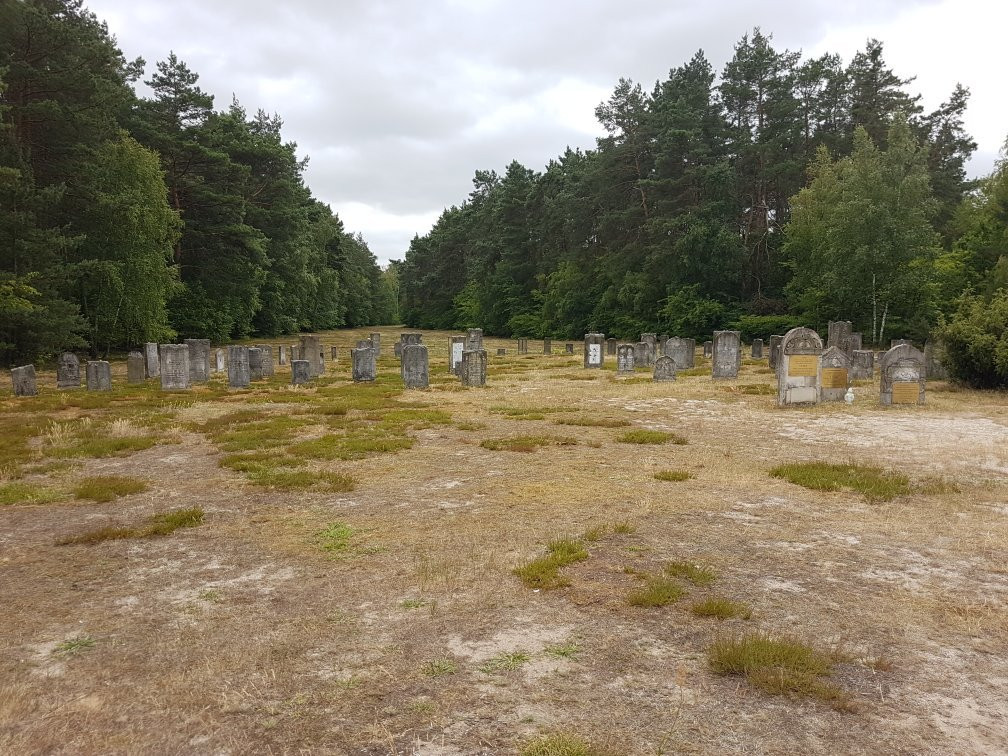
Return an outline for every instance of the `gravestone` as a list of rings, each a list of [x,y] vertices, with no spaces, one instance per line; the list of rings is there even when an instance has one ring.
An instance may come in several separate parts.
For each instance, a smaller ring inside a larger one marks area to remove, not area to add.
[[[381,334],[378,332],[371,332],[369,336],[376,359],[381,357]],[[335,353],[332,358],[335,360]]]
[[[853,351],[852,324],[850,321],[829,321],[828,326],[828,331],[826,348],[832,347],[836,347],[845,353],[850,360]]]
[[[517,338],[517,354],[523,355],[528,353],[528,338]]]
[[[337,362],[339,347],[337,346],[331,346],[331,360],[334,365]],[[378,354],[376,350],[376,356]]]
[[[506,356],[506,348],[498,348],[497,351],[497,356]]]
[[[205,383],[209,381],[210,354],[210,339],[184,339],[185,343],[189,349],[189,357],[190,383]]]
[[[406,389],[423,389],[429,387],[429,368],[428,351],[426,345],[420,344],[408,344],[403,347],[401,367],[401,375]]]
[[[486,381],[487,359],[487,355],[485,350],[464,350],[460,374],[461,380],[463,385],[471,387],[479,387],[484,386]]]
[[[664,334],[659,334],[657,342],[657,348],[660,353],[666,343],[670,337],[667,333],[662,333]],[[657,356],[661,356],[660,354]]]
[[[317,335],[310,334],[300,336],[300,345],[298,351],[298,357],[309,363],[309,372],[311,379],[324,375],[325,371],[325,367],[322,358],[320,339]]]
[[[37,388],[36,373],[34,364],[11,368],[11,373],[13,388],[14,396],[33,396],[37,395]]]
[[[851,360],[842,350],[835,346],[830,346],[820,356],[820,402],[843,401],[850,384],[850,374]]]
[[[617,374],[623,374],[633,373],[635,369],[635,345],[631,344],[620,344],[617,348],[616,360],[617,364]]]
[[[676,364],[673,358],[668,356],[661,356],[655,360],[653,375],[653,380],[657,382],[676,381]]]
[[[790,329],[782,338],[776,371],[778,382],[778,406],[785,406],[793,404],[818,404],[821,378],[821,357],[823,350],[822,340],[814,330],[802,327]]]
[[[713,353],[713,341],[705,341],[703,345],[703,356],[706,358],[711,358]]]
[[[712,378],[717,379],[729,379],[737,377],[741,364],[741,343],[739,331],[715,331],[712,350]]]
[[[311,379],[310,368],[309,362],[305,360],[292,360],[291,365],[291,381],[292,385],[300,385],[309,383]]]
[[[401,358],[402,348],[402,341],[398,341],[394,343],[394,356],[397,358]],[[352,354],[352,349],[351,352]]]
[[[903,345],[907,345],[912,347],[912,342],[907,339],[891,339],[890,349],[891,349],[897,346]]]
[[[215,353],[216,372],[224,372],[226,369],[226,354],[224,349],[218,348]]]
[[[849,356],[852,356],[854,350],[863,350],[862,332],[852,332],[850,336],[850,342],[851,348]]]
[[[86,362],[86,380],[87,390],[92,391],[106,391],[111,390],[111,382],[110,365],[108,361],[100,360],[95,360]]]
[[[779,360],[780,346],[783,336],[779,335],[771,335],[769,342],[769,348],[768,359],[769,367],[776,372],[776,368]]]
[[[472,328],[467,331],[465,351],[478,351],[483,349],[483,333],[481,328]]]
[[[326,370],[325,353],[324,347],[320,343],[319,356],[319,366],[321,371],[320,375],[324,375]]]
[[[646,367],[651,364],[649,360],[650,348],[647,342],[641,341],[632,345],[634,358],[634,364],[635,368],[640,367]]]
[[[303,359],[300,349],[299,345],[293,343],[290,347],[289,360],[292,362],[299,359]]]
[[[147,342],[144,347],[145,361],[145,370],[147,378],[156,378],[160,376],[160,364],[158,344],[153,342]]]
[[[457,376],[461,374],[461,366],[463,351],[465,350],[466,336],[451,336],[449,339],[449,372]]]
[[[360,349],[373,349],[373,344],[370,339],[357,340],[355,348]]]
[[[887,351],[880,361],[880,403],[886,406],[894,404],[904,404],[923,405],[925,401],[925,362],[923,353],[908,344],[899,344]]]
[[[139,351],[130,351],[127,357],[127,382],[130,384],[142,384],[145,379],[145,357],[143,352]]]
[[[422,334],[418,332],[409,332],[400,334],[400,342],[403,346],[408,345],[417,345],[422,343]]]
[[[850,377],[852,381],[872,380],[874,376],[874,359],[875,355],[872,350],[854,350],[851,365]]]
[[[943,346],[939,343],[930,340],[925,343],[924,353],[925,363],[925,377],[930,380],[949,380],[949,375],[943,363],[945,355]]]
[[[589,368],[598,369],[603,367],[604,357],[605,335],[601,333],[589,333],[584,336],[583,368]]]
[[[543,355],[552,355],[552,342],[550,338],[545,338],[543,341]]]
[[[249,386],[251,379],[251,373],[249,355],[249,348],[245,346],[228,346],[228,364],[227,368],[228,376],[228,386],[232,388],[245,388]]]
[[[642,333],[640,337],[640,342],[648,344],[648,349],[649,351],[647,365],[652,367],[658,355],[657,338],[656,334],[652,333]]]
[[[251,381],[257,381],[262,380],[264,376],[263,365],[263,351],[258,347],[248,347],[249,372]]]
[[[160,344],[159,349],[161,372],[160,376],[162,390],[186,390],[190,388],[189,346],[185,344]]]
[[[569,342],[565,344],[565,354],[574,355],[574,344]]]
[[[671,337],[664,342],[663,349],[664,356],[671,358],[675,364],[677,370],[682,370],[687,369],[692,366],[694,354],[694,348],[692,340],[678,337]]]
[[[751,348],[751,359],[763,359],[763,339],[757,338],[752,341]]]
[[[688,359],[688,363],[683,367],[690,368],[695,367],[695,361],[696,343],[695,339],[690,338],[685,340],[689,344],[686,356]]]
[[[618,343],[616,338],[608,338],[606,342],[606,354],[612,356],[616,356]]]
[[[64,352],[60,357],[57,364],[57,387],[62,389],[67,388],[79,388],[81,382],[79,358],[73,353],[69,352]]]
[[[280,365],[286,365],[288,362],[287,354],[289,349],[284,345],[280,345],[278,348],[278,361]],[[335,353],[333,357],[335,360]]]
[[[352,374],[352,378],[354,382],[368,382],[376,380],[376,365],[375,352],[371,347],[365,348],[358,348],[351,350]],[[401,346],[405,346],[400,342]]]
[[[267,345],[258,345],[258,347],[261,351],[262,371],[263,378],[273,377],[275,374],[275,368],[273,358],[272,346]]]

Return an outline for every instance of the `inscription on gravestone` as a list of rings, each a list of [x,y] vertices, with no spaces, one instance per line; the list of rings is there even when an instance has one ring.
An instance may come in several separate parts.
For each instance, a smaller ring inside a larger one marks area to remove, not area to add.
[[[189,346],[185,344],[160,344],[159,349],[161,369],[161,384],[162,390],[185,390],[190,388]]]
[[[261,349],[257,347],[248,347],[249,372],[251,381],[257,381],[262,380],[264,376],[263,367],[263,353]]]
[[[108,361],[98,360],[86,362],[86,380],[87,390],[92,391],[106,391],[111,390],[111,382],[110,365]]]
[[[371,347],[365,348],[358,348],[351,350],[352,372],[352,379],[356,382],[367,382],[374,381],[376,377],[376,369],[375,352]],[[400,342],[404,349],[406,347]]]
[[[712,350],[712,379],[729,379],[737,377],[741,364],[741,343],[739,331],[715,331]]]
[[[424,389],[429,387],[429,370],[428,351],[426,345],[420,344],[408,344],[403,346],[401,369],[401,375],[406,389]]]
[[[14,396],[33,396],[37,395],[37,386],[36,373],[34,365],[23,366],[12,368],[11,373],[13,388]]]
[[[465,350],[470,351],[478,351],[483,349],[483,333],[481,328],[472,328],[467,331],[466,345]]]
[[[653,380],[657,382],[676,381],[676,364],[672,357],[667,356],[663,356],[656,359],[653,374]]]
[[[308,383],[311,379],[309,362],[305,360],[292,360],[291,365],[292,385],[299,385]]]
[[[633,373],[635,369],[635,345],[631,344],[621,344],[617,346],[617,373],[622,374]]]
[[[466,336],[451,336],[449,339],[449,372],[457,376],[460,376],[462,357],[465,348]]]
[[[598,369],[603,367],[604,357],[604,347],[606,339],[604,334],[600,333],[587,333],[584,338],[583,368],[587,368]]]
[[[228,385],[232,388],[245,388],[249,386],[251,378],[251,374],[249,358],[249,349],[245,346],[228,346]]]
[[[678,337],[671,337],[665,341],[663,348],[664,355],[672,359],[675,364],[677,370],[687,369],[692,366],[694,359],[694,345],[692,340]]]
[[[849,385],[849,371],[851,363],[845,352],[834,346],[825,350],[820,358],[821,364],[820,387],[820,401],[825,402],[838,401],[844,401],[845,395]]]
[[[209,381],[210,359],[210,339],[185,339],[185,343],[189,349],[189,357],[190,379],[191,383],[205,383]]]
[[[881,405],[902,404],[925,404],[925,363],[923,353],[908,344],[900,344],[885,352],[880,361],[880,401]]]
[[[463,358],[461,368],[461,379],[463,385],[471,387],[480,387],[485,385],[486,379],[487,357],[486,351],[481,349],[476,351],[466,350],[463,353]]]
[[[776,370],[778,382],[778,406],[807,403],[816,404],[820,400],[820,359],[823,349],[822,341],[818,334],[811,329],[801,327],[792,329],[782,337]]]
[[[850,376],[851,380],[871,380],[874,376],[874,352],[871,350],[855,350],[853,353]]]
[[[80,366],[78,357],[74,354],[69,352],[64,352],[60,357],[57,366],[57,386],[62,389],[67,388],[79,388],[81,383]]]
[[[142,384],[145,379],[145,358],[143,352],[137,351],[131,351],[127,357],[127,380],[129,384]]]

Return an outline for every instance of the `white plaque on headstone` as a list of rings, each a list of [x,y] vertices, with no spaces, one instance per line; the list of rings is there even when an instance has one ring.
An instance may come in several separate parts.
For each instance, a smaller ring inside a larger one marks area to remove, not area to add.
[[[597,364],[601,364],[602,361],[601,344],[595,343],[588,344],[589,350],[588,358],[589,364],[593,365]]]
[[[464,346],[464,343],[460,342],[456,342],[451,344],[452,350],[452,370],[454,371],[457,366],[461,363]]]

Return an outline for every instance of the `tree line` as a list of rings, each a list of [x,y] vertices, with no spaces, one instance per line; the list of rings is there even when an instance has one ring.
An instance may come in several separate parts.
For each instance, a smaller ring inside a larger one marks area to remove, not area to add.
[[[923,341],[976,297],[993,297],[1008,281],[1006,170],[1003,162],[985,182],[967,181],[965,166],[976,145],[962,124],[970,92],[959,84],[936,110],[925,113],[916,94],[885,62],[882,42],[872,40],[846,64],[835,53],[812,58],[774,47],[772,37],[757,29],[741,38],[718,78],[702,50],[648,90],[624,78],[595,112],[606,133],[594,150],[567,150],[539,173],[513,161],[500,176],[494,170],[477,170],[468,199],[445,210],[429,234],[413,238],[404,260],[394,263],[401,283],[400,307],[404,321],[412,327],[457,329],[475,325],[494,335],[576,338],[591,330],[634,341],[642,331],[703,338],[716,328],[737,328],[749,339],[804,324],[824,329],[828,320],[851,320],[869,343],[884,344],[891,335]]]
[[[133,86],[144,77],[145,61],[126,59],[105,25],[78,0],[18,0],[0,3],[0,362],[8,364],[49,356],[65,349],[87,349],[93,356],[146,342],[198,336],[216,341],[398,321],[395,273],[381,271],[362,236],[349,233],[331,208],[314,197],[302,178],[306,161],[297,157],[295,143],[283,140],[281,118],[261,110],[251,115],[235,100],[224,110],[214,110],[214,98],[198,86],[198,75],[171,53],[146,80],[150,96],[139,97]]]

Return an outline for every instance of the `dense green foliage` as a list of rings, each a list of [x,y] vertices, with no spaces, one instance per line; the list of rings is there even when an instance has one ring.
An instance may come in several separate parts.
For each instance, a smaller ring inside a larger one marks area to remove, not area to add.
[[[991,281],[1000,258],[1007,259],[1005,197],[990,186],[981,199],[972,193],[963,167],[976,146],[962,126],[969,91],[959,85],[936,111],[924,114],[908,84],[886,67],[881,44],[873,39],[846,67],[835,54],[804,60],[796,53],[774,50],[771,38],[757,30],[743,38],[718,78],[701,51],[649,91],[623,78],[595,112],[607,135],[590,151],[567,150],[539,174],[513,161],[502,174],[477,170],[472,193],[462,205],[446,209],[429,234],[415,238],[398,268],[403,319],[412,327],[453,328],[480,326],[489,334],[577,338],[590,330],[633,340],[644,330],[707,339],[714,328],[738,328],[746,338],[767,336],[804,323],[824,330],[828,320],[851,320],[868,342],[883,343],[891,335],[924,340],[964,289]]]
[[[153,96],[139,99],[132,86],[143,76],[144,60],[126,61],[105,26],[77,0],[23,0],[0,3],[0,363],[27,361],[70,348],[87,348],[92,354],[175,337],[207,337],[216,340],[396,321],[396,277],[383,275],[362,237],[348,234],[330,208],[315,199],[303,181],[304,160],[297,159],[295,145],[282,139],[280,118],[260,112],[250,118],[237,102],[224,111],[214,111],[212,96],[199,89],[197,75],[171,53],[147,81]]]

